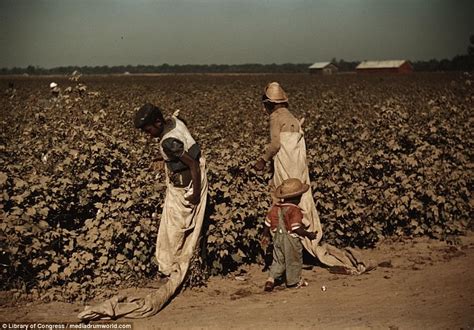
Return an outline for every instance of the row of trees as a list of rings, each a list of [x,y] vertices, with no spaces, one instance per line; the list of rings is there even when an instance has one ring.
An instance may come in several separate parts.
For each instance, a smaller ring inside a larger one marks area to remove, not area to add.
[[[15,68],[4,68],[0,69],[0,75],[20,75],[24,74],[33,75],[66,75],[76,70],[84,74],[123,74],[174,73],[306,73],[310,64],[288,64],[267,64],[215,65],[171,65],[165,64],[161,65],[113,66],[64,66],[47,69],[30,65],[25,68],[13,67]],[[452,60],[444,59],[440,61],[435,59],[427,61],[422,61],[412,62],[415,71],[425,72],[428,71],[474,71],[474,56],[456,56]],[[340,72],[347,72],[354,71],[359,62],[345,61],[342,59],[332,62],[338,67]]]
[[[474,71],[474,35],[471,35],[469,40],[470,42],[467,49],[467,54],[454,56],[452,59],[443,59],[441,60],[433,59],[426,61],[413,61],[411,62],[415,71],[425,72],[432,71]],[[339,69],[339,71],[354,71],[359,62],[353,61],[346,62],[342,59],[338,61],[334,57],[332,61]]]
[[[25,68],[4,68],[0,69],[0,75],[17,74],[42,75],[55,74],[69,74],[74,71],[77,70],[84,74],[102,74],[145,73],[304,73],[308,71],[308,67],[311,63],[294,64],[290,63],[280,64],[250,64],[228,65],[194,65],[190,64],[182,65],[170,65],[165,63],[161,65],[138,65],[134,66],[130,65],[122,66],[64,66],[47,69],[31,65]],[[443,60],[432,59],[428,61],[416,61],[412,62],[415,71],[474,71],[474,35],[470,35],[470,42],[466,55],[458,55],[450,59],[441,59]],[[332,62],[343,72],[354,71],[359,62],[355,61],[346,61],[342,59],[338,60],[333,57]]]
[[[69,74],[75,70],[77,70],[84,74],[98,74],[149,73],[291,73],[306,72],[309,64],[293,64],[289,63],[283,64],[251,64],[229,65],[219,65],[215,64],[209,65],[195,65],[191,64],[181,65],[170,65],[165,63],[161,65],[138,65],[134,66],[130,65],[112,66],[65,66],[46,69],[29,65],[27,68],[16,68],[8,69],[4,68],[0,69],[0,74],[25,74],[33,75],[56,74]]]
[[[56,75],[54,74],[66,75],[76,70],[84,74],[121,74],[128,73],[132,74],[163,73],[306,73],[310,64],[295,64],[287,63],[285,64],[252,64],[230,65],[171,65],[165,64],[161,65],[113,66],[64,66],[47,69],[31,65],[25,68],[13,67],[15,68],[4,68],[0,69],[0,75],[19,75],[23,74],[34,75]],[[415,71],[425,72],[430,71],[474,71],[474,55],[464,55],[462,56],[456,56],[451,60],[446,59],[440,60],[433,59],[428,61],[420,61],[412,62]],[[340,72],[347,72],[354,71],[359,62],[333,59],[333,63],[338,67]]]

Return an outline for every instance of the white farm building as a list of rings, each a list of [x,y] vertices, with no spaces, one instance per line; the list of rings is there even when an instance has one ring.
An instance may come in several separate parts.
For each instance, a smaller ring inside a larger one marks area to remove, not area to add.
[[[325,75],[337,73],[338,71],[338,67],[332,63],[330,62],[317,62],[308,67],[310,75],[311,74],[321,74]]]

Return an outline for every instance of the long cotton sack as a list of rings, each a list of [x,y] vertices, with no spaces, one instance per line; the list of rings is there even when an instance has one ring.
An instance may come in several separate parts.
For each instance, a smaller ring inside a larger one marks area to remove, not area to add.
[[[317,231],[317,238],[311,241],[307,238],[302,239],[303,247],[312,255],[318,258],[320,262],[330,267],[337,267],[347,273],[354,274],[359,274],[365,272],[368,267],[367,263],[363,261],[360,255],[352,249],[339,249],[328,244],[319,245],[323,234],[319,216],[313,199],[311,187],[302,197],[299,205],[303,210],[303,223],[309,231]],[[273,184],[276,188],[285,180],[289,178],[297,178],[305,183],[310,184],[308,167],[306,161],[306,148],[303,131],[300,126],[299,132],[280,132],[280,148],[274,159],[274,171]]]
[[[159,312],[173,295],[182,283],[188,270],[193,253],[198,243],[204,217],[208,187],[205,159],[201,158],[200,162],[201,178],[201,193],[199,205],[194,206],[184,199],[192,193],[192,188],[181,188],[173,187],[168,180],[165,202],[161,219],[158,239],[157,254],[161,262],[169,268],[170,274],[168,282],[160,288],[149,294],[145,298],[137,297],[128,297],[121,295],[116,296],[98,305],[85,307],[87,308],[77,316],[82,320],[114,319],[122,317],[131,318],[142,318],[152,316]]]

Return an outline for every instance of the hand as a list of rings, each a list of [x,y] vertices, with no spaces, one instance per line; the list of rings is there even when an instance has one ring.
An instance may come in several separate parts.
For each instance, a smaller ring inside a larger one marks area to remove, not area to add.
[[[256,170],[261,171],[265,168],[266,162],[261,157],[256,163],[254,167],[255,167]]]
[[[308,232],[307,238],[311,240],[312,240],[316,239],[317,235],[317,232],[310,232],[309,234]]]
[[[199,204],[200,200],[200,198],[199,194],[193,194],[185,198],[187,201],[194,205],[195,205]]]
[[[261,246],[265,251],[269,244],[269,238],[266,236],[262,236],[261,241],[260,239]]]

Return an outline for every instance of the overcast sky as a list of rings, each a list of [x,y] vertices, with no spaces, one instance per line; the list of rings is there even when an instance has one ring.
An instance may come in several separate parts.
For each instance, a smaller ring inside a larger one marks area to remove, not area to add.
[[[382,59],[400,59],[421,60],[449,58],[466,53],[470,34],[474,34],[474,0],[468,0],[93,0],[0,0],[0,67],[24,67],[31,65],[47,68],[70,65],[91,65],[184,64],[309,63],[329,60],[333,58],[349,60]]]

